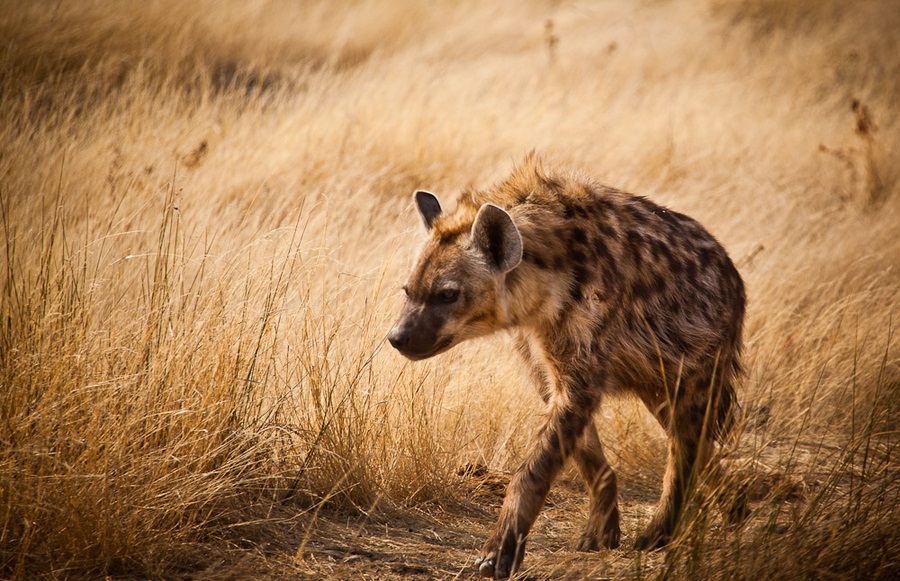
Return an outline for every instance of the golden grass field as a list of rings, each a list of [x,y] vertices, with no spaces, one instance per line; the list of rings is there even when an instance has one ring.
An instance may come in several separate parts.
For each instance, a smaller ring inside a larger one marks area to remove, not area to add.
[[[629,549],[659,496],[665,445],[663,433],[636,402],[609,400],[596,418],[621,488],[624,548],[585,555],[571,549],[586,517],[586,497],[574,472],[563,475],[530,537],[524,579],[897,579],[900,573],[900,21],[895,0],[728,0],[596,2],[253,1],[1,0],[0,8],[0,211],[3,265],[0,307],[0,578],[231,579],[459,579],[473,577],[472,562],[493,523],[505,483],[541,420],[541,406],[503,336],[468,344],[426,363],[408,363],[384,341],[402,300],[401,286],[423,233],[410,196],[417,187],[434,191],[448,203],[461,187],[496,182],[532,149],[551,166],[649,197],[700,220],[727,248],[747,283],[746,374],[738,390],[746,415],[742,436],[720,452],[754,509],[744,526],[726,527],[705,498],[696,498],[678,543],[650,555]]]

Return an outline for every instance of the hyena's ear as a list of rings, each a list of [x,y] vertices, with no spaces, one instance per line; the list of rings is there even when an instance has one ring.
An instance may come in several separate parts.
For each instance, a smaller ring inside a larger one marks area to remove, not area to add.
[[[472,227],[472,238],[478,248],[484,253],[492,267],[501,272],[507,272],[513,269],[521,262],[523,253],[522,239],[519,230],[508,213],[500,207],[489,203],[483,205],[478,212]]]
[[[442,212],[439,202],[435,195],[427,191],[421,190],[415,192],[415,198],[418,209],[424,221],[425,225],[428,230],[432,229],[433,222]]]

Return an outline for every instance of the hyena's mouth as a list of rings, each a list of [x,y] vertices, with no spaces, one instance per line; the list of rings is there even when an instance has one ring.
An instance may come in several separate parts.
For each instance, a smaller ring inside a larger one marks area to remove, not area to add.
[[[452,345],[454,338],[452,335],[439,342],[432,350],[421,352],[405,351],[401,350],[401,354],[407,358],[414,361],[424,360],[437,355],[449,349]]]

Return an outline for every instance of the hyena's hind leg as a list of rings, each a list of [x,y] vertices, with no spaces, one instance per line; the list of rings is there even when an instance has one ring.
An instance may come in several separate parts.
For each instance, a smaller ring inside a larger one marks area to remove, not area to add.
[[[593,551],[601,547],[610,548],[618,548],[620,540],[620,517],[617,502],[617,479],[605,456],[594,424],[590,421],[575,449],[573,456],[580,473],[586,484],[589,493],[590,505],[587,527],[576,545],[576,550]]]
[[[685,378],[681,383],[678,396],[675,401],[668,401],[663,392],[647,390],[641,393],[641,398],[668,434],[667,463],[660,500],[656,511],[650,523],[635,545],[638,550],[649,550],[659,548],[667,544],[674,533],[685,504],[696,482],[706,475],[712,476],[712,481],[721,480],[723,471],[713,450],[717,431],[718,396],[722,393],[710,389],[721,389],[706,378],[697,379]],[[728,391],[730,386],[723,386]]]
[[[749,500],[749,485],[738,480],[729,474],[716,455],[712,455],[705,466],[702,483],[708,496],[714,500],[727,524],[734,525],[744,522],[750,513]],[[736,442],[742,429],[743,411],[738,403],[730,381],[726,379],[726,383],[718,394],[723,400],[719,406],[720,414],[713,437],[721,443]]]
[[[703,486],[707,495],[714,500],[726,524],[731,525],[738,525],[744,522],[750,513],[749,499],[750,491],[747,482],[737,482],[731,479],[720,461],[714,456],[707,463],[703,476]]]

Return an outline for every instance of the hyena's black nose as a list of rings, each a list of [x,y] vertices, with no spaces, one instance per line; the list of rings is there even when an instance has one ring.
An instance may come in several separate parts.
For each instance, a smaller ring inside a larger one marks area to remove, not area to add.
[[[410,340],[410,336],[408,332],[402,330],[398,327],[394,327],[388,335],[388,340],[395,349],[401,349],[407,346]]]

